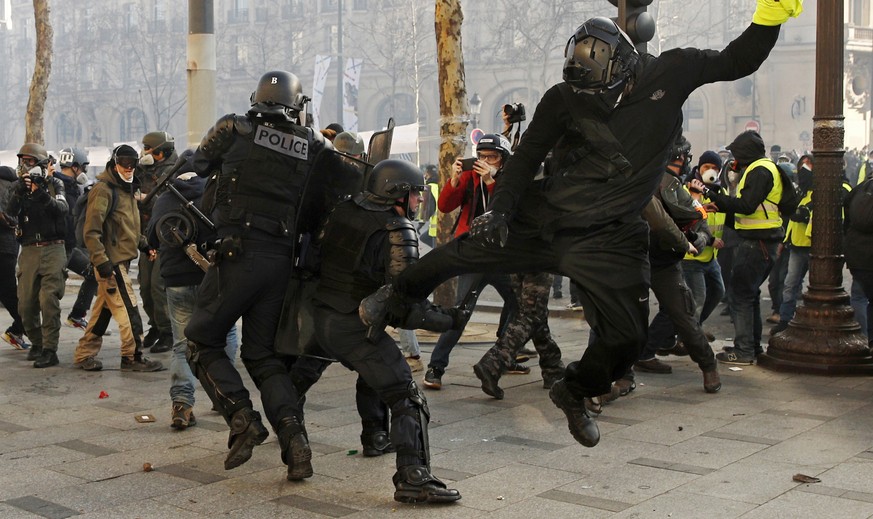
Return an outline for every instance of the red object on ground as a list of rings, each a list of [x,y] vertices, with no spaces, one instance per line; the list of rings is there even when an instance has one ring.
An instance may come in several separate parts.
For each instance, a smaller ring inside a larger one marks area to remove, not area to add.
[[[109,397],[109,394],[106,392],[105,391],[101,391],[99,394],[98,398],[100,399],[104,399]]]

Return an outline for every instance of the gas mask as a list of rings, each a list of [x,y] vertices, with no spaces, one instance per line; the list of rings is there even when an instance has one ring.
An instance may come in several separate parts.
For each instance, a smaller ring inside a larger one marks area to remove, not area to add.
[[[143,153],[139,161],[139,164],[145,166],[149,166],[154,164],[155,162],[154,157],[152,154],[148,153]]]
[[[86,173],[85,172],[81,172],[77,175],[76,180],[76,182],[80,185],[85,185],[88,183],[89,179]]]
[[[731,170],[727,174],[728,181],[733,184],[734,184],[738,183],[741,177],[741,175],[739,172]]]

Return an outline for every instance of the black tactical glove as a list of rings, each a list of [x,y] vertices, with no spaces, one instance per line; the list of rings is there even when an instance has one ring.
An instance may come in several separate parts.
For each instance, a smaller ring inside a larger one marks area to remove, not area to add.
[[[802,223],[809,223],[811,216],[810,208],[805,205],[803,206],[799,206],[793,215],[789,219],[792,221]]]
[[[470,230],[470,237],[485,245],[497,245],[504,247],[508,237],[508,218],[506,214],[492,211],[488,211],[473,220]]]
[[[113,275],[113,266],[111,261],[107,261],[95,267],[97,271],[103,279],[110,279]]]

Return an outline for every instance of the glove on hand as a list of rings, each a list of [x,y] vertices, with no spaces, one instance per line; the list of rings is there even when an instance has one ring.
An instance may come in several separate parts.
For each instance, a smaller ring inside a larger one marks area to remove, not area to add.
[[[473,220],[470,231],[470,237],[485,245],[497,245],[504,247],[508,237],[508,219],[506,214],[492,211],[488,211]]]
[[[106,279],[110,279],[113,275],[113,266],[111,261],[106,261],[96,267],[97,272],[100,274],[101,278]]]
[[[756,10],[753,16],[752,22],[759,25],[770,26],[780,25],[784,23],[791,17],[797,17],[802,11],[802,0],[758,0]]]
[[[796,211],[789,219],[792,221],[802,223],[809,223],[811,215],[810,210],[808,206],[799,206]]]

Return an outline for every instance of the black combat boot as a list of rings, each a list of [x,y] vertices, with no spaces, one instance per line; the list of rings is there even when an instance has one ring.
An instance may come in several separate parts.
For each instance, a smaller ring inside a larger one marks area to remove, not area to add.
[[[287,466],[287,481],[299,481],[313,476],[313,469],[311,464],[312,454],[305,429],[297,417],[292,417],[281,418],[276,430],[282,453],[282,458]]]
[[[364,457],[371,457],[380,456],[387,453],[394,453],[396,450],[390,440],[388,431],[378,430],[376,431],[365,431],[361,433],[362,453]]]
[[[586,447],[594,447],[599,442],[600,436],[599,429],[595,421],[590,417],[583,400],[573,397],[566,386],[564,379],[554,382],[550,390],[549,395],[554,404],[565,413],[568,423],[568,427],[575,440]]]
[[[499,358],[491,349],[473,366],[474,373],[481,382],[481,387],[483,392],[499,400],[504,399],[504,391],[498,385],[499,380],[504,370]]]
[[[393,477],[395,488],[394,499],[399,502],[410,503],[426,502],[431,503],[440,503],[453,502],[461,499],[460,493],[454,489],[448,489],[447,485],[431,474],[427,466],[421,465],[408,465],[399,468]]]
[[[243,408],[233,413],[230,422],[230,431],[228,443],[229,452],[224,464],[226,470],[231,470],[243,464],[251,458],[254,446],[261,444],[269,435],[268,430],[262,425],[260,414],[251,408]]]

